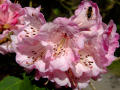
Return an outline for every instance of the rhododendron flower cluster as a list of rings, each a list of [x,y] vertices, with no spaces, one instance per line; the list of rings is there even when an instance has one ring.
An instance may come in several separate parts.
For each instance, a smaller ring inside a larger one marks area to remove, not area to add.
[[[46,22],[44,15],[40,11],[40,7],[34,8],[30,7],[26,7],[22,8],[19,4],[14,4],[7,0],[1,0],[0,7],[0,53],[4,54],[10,52],[16,53],[16,62],[21,66],[25,68],[26,70],[31,71],[34,69],[36,70],[35,79],[38,80],[42,77],[43,78],[48,78],[51,82],[55,82],[59,86],[66,86],[71,87],[75,89],[79,89],[84,88],[87,86],[91,79],[95,80],[99,78],[102,73],[106,73],[107,69],[106,67],[110,65],[115,59],[114,52],[119,46],[118,40],[120,36],[116,32],[116,26],[112,19],[108,25],[103,22],[97,4],[91,1],[83,0],[79,6],[75,11],[74,15],[69,18],[63,17],[59,17],[50,22]]]

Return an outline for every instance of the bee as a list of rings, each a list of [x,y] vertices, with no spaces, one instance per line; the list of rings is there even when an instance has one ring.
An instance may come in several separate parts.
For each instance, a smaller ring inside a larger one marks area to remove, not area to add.
[[[89,8],[88,6],[87,13],[86,14],[88,19],[90,19],[92,16],[93,11],[91,5]]]
[[[8,41],[12,41],[11,40],[10,36],[13,35],[13,32],[9,32],[7,36],[6,36],[2,39],[0,40],[0,44],[2,44]]]

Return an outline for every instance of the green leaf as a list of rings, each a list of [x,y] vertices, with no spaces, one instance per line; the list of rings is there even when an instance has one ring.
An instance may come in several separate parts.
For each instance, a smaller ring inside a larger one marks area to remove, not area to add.
[[[20,90],[33,90],[33,87],[30,80],[29,81],[29,77],[25,76],[23,80],[22,81],[22,82],[20,86]]]
[[[22,82],[23,81],[18,78],[16,78],[12,76],[9,76],[5,78],[0,82],[0,90],[19,90],[19,87]]]
[[[46,88],[40,88],[35,85],[34,84],[33,90],[50,90]]]
[[[120,25],[117,25],[117,31],[120,35]]]
[[[60,14],[60,10],[58,8],[54,8],[56,9],[53,9],[53,13],[58,16]]]
[[[36,85],[32,85],[31,81],[29,77],[24,75],[24,79],[23,80],[16,77],[10,76],[5,77],[1,82],[0,80],[0,90],[48,90],[48,88],[43,88],[45,87],[41,88],[37,87]]]
[[[118,61],[114,61],[110,66],[108,66],[109,73],[110,72],[118,76],[120,76],[120,60],[116,60]]]

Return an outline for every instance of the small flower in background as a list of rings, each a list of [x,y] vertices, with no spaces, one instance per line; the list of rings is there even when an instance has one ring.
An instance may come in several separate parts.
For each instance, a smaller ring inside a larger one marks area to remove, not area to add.
[[[9,1],[3,1],[5,2],[1,3],[0,8],[0,53],[5,54],[8,52],[14,52],[13,47],[11,45],[11,38],[10,36],[14,34],[18,34],[16,33],[19,32],[21,28],[22,25],[19,23],[20,15],[21,17],[24,13],[24,10],[22,8],[19,4],[14,4]]]

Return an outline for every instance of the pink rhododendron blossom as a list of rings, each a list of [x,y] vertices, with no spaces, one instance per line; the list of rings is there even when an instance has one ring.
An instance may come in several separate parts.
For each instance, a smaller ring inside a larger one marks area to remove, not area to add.
[[[84,37],[85,36],[87,40],[84,43],[84,49],[80,49],[80,51],[78,52],[80,56],[78,60],[75,60],[78,62],[74,62],[73,66],[71,67],[72,71],[76,77],[82,78],[84,78],[82,77],[86,75],[86,77],[89,77],[86,80],[86,81],[90,79],[91,78],[97,77],[98,76],[102,73],[105,73],[106,71],[106,67],[110,65],[111,64],[114,59],[115,61],[115,57],[114,55],[115,49],[119,47],[119,41],[118,43],[119,36],[116,32],[116,26],[112,20],[111,20],[108,26],[106,24],[100,23],[95,23],[89,27],[82,27],[82,26],[79,28],[88,28],[88,30],[86,29],[80,29],[80,33],[82,33]],[[76,20],[78,20],[77,18]],[[98,26],[99,24],[99,28]],[[73,21],[74,23],[74,20]],[[85,24],[86,26],[86,23]],[[84,79],[85,81],[85,78]],[[75,83],[75,80],[74,81]]]
[[[25,9],[25,15],[23,16],[23,20],[20,21],[27,26],[26,27],[30,26],[29,25],[37,29],[40,29],[41,25],[42,25],[46,22],[42,13],[40,13],[40,11],[41,7],[34,8],[28,7],[23,8]]]
[[[51,75],[47,74],[48,77],[50,77],[50,80],[57,83],[58,85],[63,86],[62,82],[63,83],[64,81],[65,84],[64,85],[68,85],[68,82],[71,82],[70,87],[77,87],[78,83],[86,82],[89,81],[90,78],[98,75],[102,72],[104,72],[104,70],[96,65],[95,61],[91,55],[90,57],[89,53],[92,51],[87,51],[87,47],[84,45],[89,46],[88,44],[89,44],[85,35],[80,32],[74,23],[72,23],[69,19],[65,18],[56,18],[53,23],[47,23],[43,25],[38,33],[39,34],[33,37],[32,36],[26,37],[21,37],[24,35],[22,32],[17,36],[23,39],[19,41],[17,49],[21,54],[18,53],[17,54],[16,59],[19,64],[24,67],[30,69],[36,68],[40,73],[40,77],[43,77],[45,76],[41,74],[45,72],[48,73],[48,72],[52,73],[52,76],[54,76],[55,69],[56,70],[62,72],[65,74],[66,78],[62,79],[58,78],[60,77],[51,77]],[[21,57],[27,57],[23,59],[25,60],[20,60],[24,58]],[[67,81],[65,80],[68,80],[66,84],[65,82]],[[32,39],[34,40],[32,43]],[[81,58],[83,58],[83,62],[82,60]],[[26,54],[24,55],[26,56],[22,55],[23,54]],[[26,47],[27,49],[27,50],[25,49]],[[32,47],[27,47],[30,46]]]
[[[95,35],[93,34],[88,34],[89,38],[86,39],[89,39],[85,41],[84,44],[84,49],[81,49],[79,52],[80,56],[78,60],[73,64],[72,64],[73,66],[71,67],[72,71],[76,77],[81,77],[81,78],[85,77],[84,80],[86,79],[86,81],[90,79],[91,78],[97,77],[98,76],[102,73],[105,73],[106,71],[106,67],[110,65],[112,62],[113,61],[115,60],[115,56],[114,55],[115,49],[119,47],[119,41],[118,43],[119,36],[116,32],[116,26],[112,20],[111,20],[108,26],[107,27],[107,24],[105,28],[102,24],[99,29],[98,27],[96,34]],[[81,31],[81,33],[82,33],[86,36],[87,33],[84,32],[93,32],[91,31]]]
[[[40,53],[42,53],[42,48],[44,47],[40,44],[39,40],[35,39],[35,38],[39,31],[41,26],[46,22],[42,13],[40,13],[40,7],[37,8],[25,7],[25,11],[26,13],[23,17],[22,15],[22,20],[24,20],[20,22],[24,24],[22,25],[25,25],[24,30],[19,33],[17,37],[17,41],[16,46],[17,50],[16,52],[17,56],[16,54],[16,59],[17,63],[18,63],[22,66],[28,69],[39,68],[37,69],[44,72],[44,63],[41,59],[40,57]],[[41,69],[40,67],[41,65]]]
[[[114,53],[117,47],[119,47],[119,43],[118,42],[119,36],[116,32],[116,26],[112,20],[110,22],[108,25],[102,22],[102,18],[100,15],[99,10],[97,5],[91,1],[88,1],[84,0],[75,12],[75,15],[68,19],[69,18],[60,18],[62,17],[57,18],[52,22],[46,23],[43,14],[38,11],[40,11],[40,7],[36,8],[24,7],[25,12],[25,16],[24,14],[20,19],[20,23],[24,26],[23,31],[19,32],[17,36],[12,35],[11,37],[14,42],[12,43],[15,48],[16,46],[16,62],[20,65],[28,70],[32,71],[34,68],[36,71],[35,79],[38,80],[42,77],[43,78],[48,78],[51,82],[55,82],[58,86],[66,86],[71,87],[77,90],[78,89],[85,88],[88,84],[90,81],[90,79],[98,79],[102,73],[106,73],[107,72],[107,68],[106,67],[112,63],[115,59]],[[7,33],[2,32],[5,34]]]
[[[56,70],[67,71],[69,68],[71,64],[71,62],[75,60],[75,58],[73,50],[76,48],[83,48],[83,46],[84,38],[79,37],[79,34],[77,34],[79,31],[77,27],[71,23],[72,22],[68,20],[70,19],[64,18],[59,18],[55,19],[53,23],[49,23],[45,24],[41,27],[39,35],[36,37],[42,42],[40,43],[48,49],[46,49],[45,60],[47,60],[48,63],[49,61],[49,67],[51,71],[55,69]],[[78,41],[82,41],[81,43]]]
[[[24,39],[26,39],[27,42],[27,39],[31,38],[31,39],[35,37],[37,34],[42,24],[43,26],[44,22],[45,24],[46,22],[42,13],[40,13],[40,7],[36,8],[26,7],[24,8],[25,10],[25,14],[26,15],[22,16],[21,20],[22,18],[21,22],[24,26],[24,30],[18,35],[18,40],[21,41]]]
[[[1,33],[6,30],[10,30],[17,29],[16,25],[19,23],[19,18],[22,14],[23,16],[24,11],[21,7],[21,6],[17,4],[11,4],[13,3],[8,4],[7,3],[0,5],[0,10],[1,8],[0,15],[0,25]]]
[[[19,21],[19,17],[24,14],[24,10],[22,9],[20,5],[11,3],[9,1],[9,3],[7,2],[2,3],[4,4],[0,4],[0,53],[4,54],[8,52],[13,52],[13,49],[11,45],[11,38],[10,36],[14,34],[14,35],[17,34],[21,27],[18,25],[20,24]]]
[[[74,29],[74,27],[71,27],[68,23],[64,25],[64,23],[62,24],[57,24],[57,21],[56,24],[54,20],[54,23],[50,23],[44,24],[41,28],[39,32],[39,35],[33,35],[34,37],[31,36],[27,37],[25,36],[27,35],[26,33],[28,32],[22,33],[25,31],[23,31],[18,35],[18,39],[20,42],[18,44],[18,48],[17,48],[19,52],[26,54],[29,56],[34,55],[34,56],[39,58],[44,57],[45,60],[42,60],[46,63],[44,64],[49,64],[45,67],[48,67],[49,70],[59,69],[63,71],[66,71],[69,67],[70,62],[75,59],[74,58],[73,54],[72,49],[70,47],[72,46],[66,46],[70,44],[69,43],[73,44],[74,43],[70,41],[72,41],[73,33],[77,33],[76,32]],[[32,45],[31,46],[29,49],[28,45]],[[67,30],[70,29],[71,29],[71,32]],[[65,19],[67,23],[68,22],[67,19]],[[22,48],[27,48],[27,50],[26,50]],[[55,67],[55,62],[56,63],[59,63],[57,64],[56,65]],[[33,57],[33,61],[35,60]],[[67,33],[68,31],[68,35]],[[30,34],[32,34],[31,32]],[[24,35],[25,33],[26,35]],[[39,39],[39,43],[38,41]],[[77,41],[77,38],[76,39]],[[18,62],[18,59],[17,60]]]
[[[119,37],[119,36],[116,32],[116,28],[117,30],[116,26],[112,20],[111,20],[108,25],[109,26],[104,27],[104,32],[100,34],[99,33],[99,37],[100,37],[98,41],[99,42],[99,46],[98,44],[99,48],[97,49],[102,51],[99,55],[99,57],[96,57],[97,64],[101,66],[105,67],[111,64],[114,59],[115,61],[114,51],[115,53],[116,48],[120,47],[119,46],[119,41],[118,43]],[[101,61],[97,59],[101,57],[102,57],[102,60]]]
[[[68,77],[67,76],[66,73],[59,70],[54,70],[53,72],[50,72],[48,71],[48,72],[42,73],[42,72],[37,71],[35,78],[36,80],[39,80],[40,77],[43,77],[43,78],[48,78],[51,82],[54,82],[57,83],[57,85],[59,85],[59,86],[68,86],[71,87],[71,84]],[[53,73],[54,72],[54,73]]]

